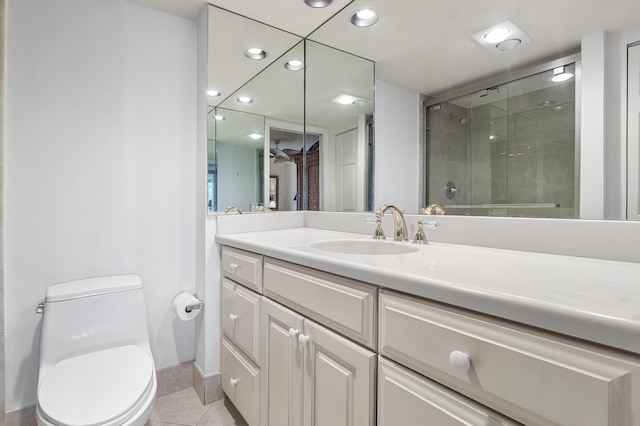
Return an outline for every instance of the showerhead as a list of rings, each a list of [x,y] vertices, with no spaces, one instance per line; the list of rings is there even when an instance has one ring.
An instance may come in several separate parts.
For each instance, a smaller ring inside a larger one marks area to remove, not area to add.
[[[466,117],[459,117],[458,120],[459,124],[462,125],[466,124],[468,122],[468,118]]]

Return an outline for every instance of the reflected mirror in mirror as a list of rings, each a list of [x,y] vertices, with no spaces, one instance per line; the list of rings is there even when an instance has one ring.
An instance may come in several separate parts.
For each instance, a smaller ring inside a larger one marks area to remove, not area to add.
[[[374,105],[374,62],[310,40],[306,40],[306,127],[307,132],[324,135],[320,142],[320,209],[327,211],[369,211],[373,209],[373,166],[374,134],[373,129]]]
[[[210,102],[219,111],[233,112],[234,119],[217,122],[209,147],[218,151],[209,153],[209,174],[210,212],[222,211],[231,204],[247,211],[262,207],[269,209],[272,195],[270,181],[271,176],[278,176],[277,210],[304,210],[359,211],[372,210],[374,78],[374,62],[307,40],[299,40],[218,104]],[[251,133],[264,134],[262,154],[256,154],[260,149],[257,143],[249,147],[254,151],[249,153],[246,144],[237,142]],[[210,57],[210,63],[223,64],[226,50],[217,48],[210,50],[210,55],[219,55],[215,60]],[[285,149],[298,152],[287,161],[273,152],[286,152]],[[209,13],[223,16],[228,12],[212,7]],[[298,139],[298,145],[285,146],[288,139]],[[255,22],[250,23],[242,32],[251,33]],[[252,102],[237,102],[242,97],[250,98]],[[235,16],[236,26],[242,26],[242,20]],[[271,53],[275,50],[262,43],[263,48]],[[260,131],[253,129],[260,121],[263,127]],[[210,34],[211,43],[215,44],[217,39]],[[240,118],[242,113],[250,114],[244,120]],[[210,74],[209,79],[211,89],[214,77]],[[242,182],[231,182],[234,175]],[[247,122],[251,122],[250,128],[241,127]],[[225,161],[235,161],[239,163],[228,165]],[[237,188],[244,188],[240,195]],[[250,161],[257,155],[258,161]],[[257,185],[256,191],[250,184]]]
[[[265,120],[263,116],[222,108],[214,108],[208,113],[208,208],[209,212],[223,211],[228,207],[233,206],[246,211],[250,211],[263,204],[263,163],[265,142],[264,138]]]

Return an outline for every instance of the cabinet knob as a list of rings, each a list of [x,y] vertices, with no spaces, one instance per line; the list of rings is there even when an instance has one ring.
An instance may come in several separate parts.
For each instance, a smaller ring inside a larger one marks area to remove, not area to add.
[[[232,273],[236,274],[237,273],[238,265],[237,263],[233,262],[232,261],[229,265],[230,268]]]
[[[239,316],[236,314],[232,314],[234,313],[230,314],[229,315],[229,319],[234,322],[235,321],[237,320]]]
[[[309,336],[302,334],[300,334],[298,338],[300,344],[304,346],[305,345],[309,342],[310,338]]]
[[[238,379],[232,378],[229,381],[230,385],[233,387],[235,387],[238,383]]]
[[[468,354],[460,351],[452,351],[449,357],[449,361],[451,365],[455,370],[466,373],[470,368],[471,364],[471,360]]]
[[[294,329],[295,328],[290,328],[288,332],[289,336],[291,339],[295,339],[295,338],[298,334],[299,333],[298,330]]]

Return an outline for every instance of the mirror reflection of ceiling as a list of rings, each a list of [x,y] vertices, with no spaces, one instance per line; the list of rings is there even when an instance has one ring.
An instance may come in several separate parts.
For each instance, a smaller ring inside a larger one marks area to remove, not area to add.
[[[345,9],[309,37],[314,40],[376,62],[376,78],[424,94],[433,94],[496,73],[575,50],[583,36],[598,31],[607,31],[624,28],[640,22],[640,0],[545,0],[525,1],[503,0],[464,0],[433,2],[421,0],[335,0],[329,7],[322,9],[310,9],[300,0],[264,0],[258,1],[214,0],[212,4],[304,37],[347,4]],[[513,19],[534,42],[505,53],[493,53],[479,46],[471,36],[475,32],[507,19]],[[207,2],[203,0],[132,0],[140,3],[194,19]],[[379,22],[370,28],[358,28],[350,24],[348,17],[353,11],[363,7],[377,9],[381,15]]]

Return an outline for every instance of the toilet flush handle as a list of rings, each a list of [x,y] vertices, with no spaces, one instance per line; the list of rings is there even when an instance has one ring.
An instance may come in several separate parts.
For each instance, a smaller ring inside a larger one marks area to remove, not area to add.
[[[44,302],[40,302],[37,306],[35,310],[35,313],[38,314],[43,314],[44,308]]]

